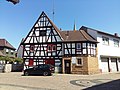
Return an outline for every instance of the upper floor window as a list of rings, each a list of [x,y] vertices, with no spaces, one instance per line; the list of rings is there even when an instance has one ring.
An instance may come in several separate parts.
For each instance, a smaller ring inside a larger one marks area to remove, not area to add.
[[[12,51],[11,49],[11,55],[15,54],[14,53],[13,49]]]
[[[82,43],[76,43],[76,54],[82,54]]]
[[[56,51],[56,45],[50,44],[47,46],[47,51],[52,52],[52,51]]]
[[[114,43],[114,47],[119,47],[119,41],[114,39],[113,39]]]
[[[30,52],[34,52],[35,46],[34,45],[30,45]]]
[[[9,52],[9,49],[6,49],[6,54],[10,53]]]
[[[56,51],[56,45],[53,45],[52,47],[52,51]]]
[[[77,48],[78,50],[81,49],[81,43],[77,43]]]
[[[109,45],[109,38],[103,36],[102,39],[103,44],[105,45]]]
[[[40,36],[46,36],[46,32],[47,34],[46,30],[40,30]]]

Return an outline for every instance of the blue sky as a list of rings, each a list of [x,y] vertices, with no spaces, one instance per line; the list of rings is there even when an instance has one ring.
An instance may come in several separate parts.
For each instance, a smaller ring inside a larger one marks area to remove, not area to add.
[[[120,0],[54,0],[54,7],[55,12],[54,21],[55,25],[59,28],[62,28],[62,30],[73,30],[74,20],[76,24],[76,26],[77,30],[78,29],[82,26],[86,26],[95,29],[110,33],[111,34],[117,33],[120,34]],[[53,14],[52,16],[53,6],[53,0],[20,0],[20,3],[15,5],[5,0],[0,0],[0,38],[4,38],[10,42],[15,48],[18,48],[22,38],[26,37],[26,36],[38,18],[42,11],[44,11],[52,21],[53,19]]]

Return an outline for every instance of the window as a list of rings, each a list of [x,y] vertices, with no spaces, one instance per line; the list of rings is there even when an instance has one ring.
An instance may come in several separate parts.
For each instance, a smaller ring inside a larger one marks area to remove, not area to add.
[[[81,43],[77,43],[77,49],[81,49]]]
[[[48,46],[47,50],[50,51],[51,51],[51,45],[48,45]]]
[[[114,39],[113,39],[114,43],[114,47],[119,47],[119,41]]]
[[[35,46],[34,45],[30,45],[30,52],[34,52],[34,50]]]
[[[56,45],[53,45],[52,47],[52,51],[56,51]]]
[[[46,36],[46,30],[40,30],[40,36]]]
[[[86,43],[82,43],[83,53],[83,54],[87,54],[87,48]]]
[[[14,53],[13,49],[12,51],[11,49],[11,55],[15,54]]]
[[[49,46],[48,44],[47,51],[53,52],[51,51],[56,51],[56,45],[54,45],[50,44]]]
[[[6,54],[10,53],[9,52],[8,48],[7,50],[6,48]]]
[[[102,37],[103,44],[105,45],[109,45],[109,38],[105,37]]]
[[[43,68],[44,66],[43,65],[39,65],[39,68]]]
[[[81,43],[77,43],[76,46],[76,54],[82,54],[82,48]]]
[[[79,66],[83,66],[83,60],[81,58],[77,58],[77,60],[76,65]]]

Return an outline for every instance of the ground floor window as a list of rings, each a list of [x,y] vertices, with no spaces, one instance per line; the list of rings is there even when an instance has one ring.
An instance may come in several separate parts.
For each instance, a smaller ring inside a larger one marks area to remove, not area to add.
[[[76,65],[79,66],[83,66],[83,60],[81,58],[77,58]]]

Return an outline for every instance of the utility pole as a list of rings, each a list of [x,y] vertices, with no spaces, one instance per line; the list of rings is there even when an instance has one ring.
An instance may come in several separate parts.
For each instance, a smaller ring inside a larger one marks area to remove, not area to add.
[[[54,5],[54,0],[53,1],[53,13],[52,11],[53,17],[53,23],[54,21],[54,16],[55,12]]]
[[[18,1],[20,0],[6,0],[6,1],[13,3],[14,5],[20,2]]]

